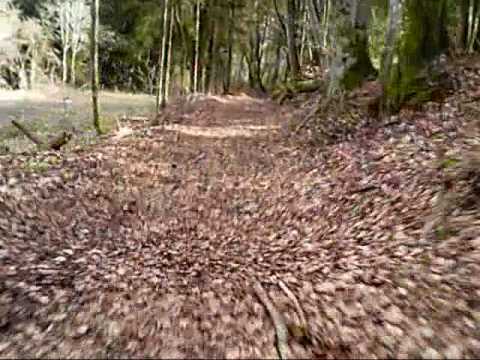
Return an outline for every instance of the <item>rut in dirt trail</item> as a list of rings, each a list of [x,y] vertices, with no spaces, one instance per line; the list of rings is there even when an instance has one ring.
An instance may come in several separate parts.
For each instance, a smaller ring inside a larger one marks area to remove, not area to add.
[[[306,358],[331,357],[470,356],[480,355],[478,296],[480,292],[478,260],[480,256],[478,213],[462,214],[476,219],[468,234],[460,232],[439,244],[423,240],[423,219],[430,214],[436,175],[426,164],[434,158],[431,152],[418,150],[418,142],[405,142],[406,129],[391,134],[381,129],[370,133],[366,139],[335,145],[324,151],[304,151],[281,134],[292,110],[246,96],[201,98],[190,105],[174,105],[167,110],[170,123],[121,139],[69,153],[45,153],[38,156],[50,166],[41,174],[18,172],[24,157],[0,159],[4,184],[0,189],[0,357],[116,357],[277,358],[276,333],[272,319],[253,289],[255,283],[262,283],[289,330],[288,356]],[[432,139],[418,135],[424,149]],[[462,126],[452,115],[449,128]],[[375,183],[368,193],[354,190]]]

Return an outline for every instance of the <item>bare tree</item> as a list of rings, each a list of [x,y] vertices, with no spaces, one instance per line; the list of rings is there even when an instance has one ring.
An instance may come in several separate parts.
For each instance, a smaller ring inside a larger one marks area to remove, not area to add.
[[[201,4],[201,0],[197,0],[196,7],[196,28],[195,49],[194,72],[193,79],[194,83],[193,88],[194,93],[198,93],[198,81],[199,73],[200,41],[200,20],[201,22],[200,15],[201,15],[200,10]]]
[[[162,97],[162,107],[165,107],[168,100],[170,87],[170,80],[172,60],[173,44],[173,27],[175,7],[171,5],[170,14],[169,30],[168,41],[167,62],[166,67],[165,82],[164,93]]]
[[[60,30],[60,35],[62,50],[62,83],[66,85],[68,74],[68,53],[70,49],[71,45],[71,28],[70,24],[71,18],[71,0],[65,0],[67,1],[57,3],[56,6],[58,6],[58,18]]]
[[[94,126],[99,136],[102,132],[100,122],[99,110],[98,97],[99,79],[98,68],[98,41],[99,19],[99,0],[91,0],[91,27],[90,38],[91,70],[91,82],[92,100],[93,120]]]
[[[87,31],[89,27],[89,14],[88,7],[85,2],[85,0],[73,0],[71,3],[71,15],[70,19],[71,21],[70,25],[71,29],[71,66],[71,84],[75,86],[76,80],[76,65],[78,52],[81,50],[86,41],[87,35]]]
[[[168,29],[168,18],[169,0],[166,0],[164,4],[162,41],[162,44],[159,62],[159,71],[157,92],[156,101],[156,106],[157,114],[160,110],[160,108],[164,106],[163,102],[165,82],[166,78],[166,68],[165,63],[168,51],[167,47]]]

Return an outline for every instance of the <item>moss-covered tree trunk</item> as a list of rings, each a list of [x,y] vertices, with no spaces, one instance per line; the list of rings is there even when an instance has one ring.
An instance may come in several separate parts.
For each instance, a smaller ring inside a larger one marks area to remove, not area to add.
[[[402,105],[408,101],[420,101],[427,100],[429,95],[428,81],[434,79],[436,67],[431,66],[438,57],[448,49],[448,38],[446,22],[447,10],[447,0],[406,0],[404,4],[403,15],[402,33],[399,37],[395,47],[394,62],[388,74],[383,77],[385,111],[392,112],[399,110]]]
[[[371,75],[376,73],[371,61],[368,50],[368,36],[367,29],[370,20],[372,8],[372,0],[355,0],[351,2],[351,21],[352,27],[350,40],[345,50],[345,52],[349,54],[353,62],[353,64],[349,67],[345,73],[342,81],[344,86],[347,90],[355,88]]]
[[[347,11],[350,17],[340,33],[339,46],[336,57],[333,60],[331,66],[331,83],[330,88],[340,86],[346,90],[350,90],[358,86],[367,78],[376,73],[370,58],[368,48],[368,34],[367,30],[371,16],[372,4],[372,0],[352,0],[347,5]],[[336,6],[342,6],[340,0]],[[334,92],[331,88],[328,93]]]

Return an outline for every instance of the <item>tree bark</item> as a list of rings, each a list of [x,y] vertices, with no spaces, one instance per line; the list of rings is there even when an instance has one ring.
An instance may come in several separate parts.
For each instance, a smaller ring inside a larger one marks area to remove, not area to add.
[[[380,79],[383,87],[388,83],[391,73],[393,60],[397,38],[400,33],[400,27],[402,16],[402,4],[400,0],[389,0],[388,21],[385,37],[385,47],[382,55]],[[383,97],[380,102],[378,110],[385,114],[392,105],[388,103],[389,99]],[[385,93],[385,89],[383,89],[383,93]]]
[[[469,6],[470,0],[458,0],[457,8],[458,10],[459,21],[457,35],[457,48],[460,52],[464,52],[467,48],[468,34],[469,10]]]
[[[201,14],[200,10],[201,4],[201,0],[197,0],[196,7],[196,19],[195,52],[194,60],[193,83],[193,89],[194,93],[197,93],[199,88],[199,70],[200,48],[200,26],[201,20],[200,18]]]
[[[296,7],[295,0],[287,0],[287,9],[288,7],[287,16],[287,39],[288,51],[291,69],[291,74],[294,79],[300,78],[300,67],[298,57],[296,38],[296,28],[297,30],[296,21]]]
[[[164,99],[164,92],[166,73],[165,74],[167,52],[168,24],[168,20],[169,0],[166,0],[164,4],[163,15],[163,21],[162,44],[160,53],[159,66],[159,71],[156,102],[156,108],[158,114],[164,105],[163,97]]]
[[[308,0],[309,9],[309,18],[312,24],[312,36],[315,41],[315,48],[317,49],[319,48],[323,45],[322,40],[320,36],[321,30],[322,28],[320,24],[320,20],[317,13],[315,5],[315,0]]]
[[[230,91],[231,83],[232,70],[233,54],[233,34],[235,26],[235,2],[234,0],[230,2],[230,23],[228,33],[228,49],[227,68],[224,76],[225,80],[224,85],[224,93],[228,93]]]
[[[99,85],[98,53],[98,41],[99,19],[99,4],[100,0],[91,0],[91,23],[90,42],[91,47],[90,51],[91,59],[91,82],[92,100],[93,120],[94,126],[96,130],[98,135],[102,134],[99,111],[98,95]]]
[[[77,52],[76,50],[72,50],[71,65],[71,83],[74,87],[76,83],[76,60]]]
[[[65,84],[67,83],[68,69],[68,63],[67,59],[68,53],[68,47],[64,46],[63,48],[62,55],[62,83]]]
[[[352,89],[359,85],[367,78],[371,75],[375,74],[375,70],[372,64],[368,51],[368,36],[367,29],[370,20],[372,5],[371,0],[354,0],[352,3],[351,15],[352,19],[352,27],[350,31],[350,40],[345,50],[348,53],[353,64],[349,66],[344,74],[342,82],[344,87],[348,90]]]
[[[383,80],[384,96],[384,103],[388,105],[386,111],[393,112],[399,110],[402,105],[408,101],[423,101],[428,98],[430,90],[427,85],[429,80],[435,77],[437,69],[431,66],[433,61],[448,50],[448,38],[446,22],[447,12],[447,0],[406,0],[404,4],[402,33],[401,38],[396,47],[395,54],[399,59]]]
[[[211,18],[209,26],[209,36],[207,53],[207,57],[205,73],[205,92],[212,92],[212,85],[215,81],[215,65],[216,61],[215,57],[216,53],[216,23],[215,18]]]
[[[175,7],[171,6],[170,13],[169,33],[168,38],[167,64],[166,69],[164,93],[162,97],[162,108],[165,107],[169,97],[170,83],[171,70],[172,66],[171,67],[173,48],[173,42],[172,44],[173,36],[173,24]]]

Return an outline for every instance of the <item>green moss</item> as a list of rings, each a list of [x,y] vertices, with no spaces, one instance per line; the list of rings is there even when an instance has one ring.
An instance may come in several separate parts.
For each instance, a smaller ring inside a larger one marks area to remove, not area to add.
[[[428,69],[432,61],[448,47],[448,41],[445,34],[446,30],[445,21],[445,0],[427,0],[423,1],[407,0],[404,15],[404,28],[396,49],[397,62],[393,67],[385,85],[385,104],[389,112],[398,111],[402,105],[408,102],[416,104],[431,100],[431,92],[427,85],[429,80],[434,80],[435,74]]]
[[[345,50],[355,61],[353,65],[347,70],[342,80],[342,85],[346,90],[350,90],[360,85],[368,76],[376,75],[376,71],[372,64],[368,49],[368,37],[364,31],[360,29],[355,29],[353,36]]]
[[[34,159],[27,161],[24,165],[24,170],[28,172],[35,173],[42,173],[47,172],[51,165],[46,161],[41,161]]]
[[[442,169],[447,169],[455,166],[459,164],[460,162],[460,160],[455,158],[447,158],[441,162],[440,167]]]
[[[458,230],[445,226],[441,225],[442,226],[438,226],[435,230],[435,235],[438,240],[446,240],[449,238],[458,234]]]
[[[16,138],[21,135],[20,131],[15,127],[12,125],[8,125],[0,127],[0,142],[7,140]]]

